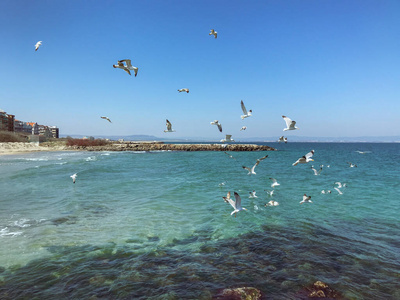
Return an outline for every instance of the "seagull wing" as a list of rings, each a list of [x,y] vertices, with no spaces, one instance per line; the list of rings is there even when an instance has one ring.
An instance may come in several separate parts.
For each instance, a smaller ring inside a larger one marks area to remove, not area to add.
[[[217,123],[217,126],[220,132],[222,132],[222,125],[219,123]]]
[[[240,209],[241,207],[241,198],[237,192],[234,192],[235,200],[235,207],[236,209]]]
[[[243,100],[241,100],[241,107],[244,114],[245,115],[249,114],[248,113],[245,107]]]
[[[125,62],[127,67],[130,69],[131,67],[132,69],[131,60],[129,59],[126,59],[118,61],[123,63],[124,62]]]
[[[267,155],[261,158],[257,159],[257,162],[259,162],[267,158],[269,156]]]
[[[251,168],[251,172],[254,172],[255,168],[260,162],[260,160],[257,160],[257,161],[253,167]]]
[[[172,125],[168,119],[166,121],[166,126],[168,131],[170,131],[172,129]]]
[[[228,192],[226,197],[223,197],[224,201],[228,203],[235,209],[236,209],[236,205],[234,201],[230,198],[230,192]]]
[[[290,127],[292,123],[292,120],[289,118],[285,116],[282,116],[282,117],[286,123],[287,128],[291,128]]]
[[[125,71],[130,75],[131,75],[130,69],[129,71],[127,68],[122,69]]]
[[[314,150],[312,150],[304,156],[305,159],[310,158],[313,156],[314,152]]]
[[[289,124],[289,128],[294,129],[295,129],[295,127],[296,121],[291,121],[290,126]]]
[[[119,67],[125,67],[123,61],[125,60],[119,60],[121,61],[117,61],[119,62],[117,63]]]
[[[226,140],[230,140],[232,136],[233,135],[228,135],[227,133],[226,138]]]

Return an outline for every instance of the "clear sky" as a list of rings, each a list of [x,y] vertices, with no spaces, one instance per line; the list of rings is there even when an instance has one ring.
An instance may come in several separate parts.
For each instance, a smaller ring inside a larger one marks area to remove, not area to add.
[[[0,5],[0,27],[2,46],[0,50],[0,108],[20,120],[58,126],[61,134],[106,135],[120,135],[143,134],[161,137],[205,137],[220,139],[225,134],[232,134],[237,141],[242,137],[265,137],[291,135],[315,137],[389,136],[400,135],[400,1],[370,0],[216,1],[143,1],[55,0],[39,1],[1,0]],[[111,66],[121,59],[131,59],[133,65],[139,68],[137,78]],[[285,125],[281,115],[286,115],[297,122],[298,130],[287,133],[282,131]],[[254,113],[252,117],[241,120],[240,100]],[[172,122],[175,133],[164,133],[166,117]],[[209,123],[216,119],[222,123],[223,134]],[[44,42],[36,53],[34,46],[38,40]],[[177,93],[179,88],[190,88],[190,93]],[[218,32],[218,38],[208,35],[212,28]],[[114,123],[99,118],[107,115]],[[247,131],[239,131],[242,126],[247,126]]]

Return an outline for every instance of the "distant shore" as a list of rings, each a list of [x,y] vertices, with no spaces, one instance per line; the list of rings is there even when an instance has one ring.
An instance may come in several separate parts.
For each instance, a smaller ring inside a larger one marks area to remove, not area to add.
[[[43,151],[273,151],[277,149],[264,145],[246,144],[199,144],[195,143],[191,144],[171,144],[160,142],[149,142],[113,142],[106,145],[98,146],[68,146],[63,142],[41,143],[42,144],[30,143],[23,143],[19,142],[13,143],[0,143],[0,155],[19,154]]]

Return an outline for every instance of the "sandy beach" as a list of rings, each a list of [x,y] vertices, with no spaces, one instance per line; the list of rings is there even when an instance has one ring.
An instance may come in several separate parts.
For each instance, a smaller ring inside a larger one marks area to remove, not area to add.
[[[52,146],[51,147],[47,146],[41,146],[36,143],[13,142],[8,142],[10,143],[0,143],[0,155],[5,155],[20,154],[32,152],[43,151],[59,151],[68,150],[68,147],[62,145]]]

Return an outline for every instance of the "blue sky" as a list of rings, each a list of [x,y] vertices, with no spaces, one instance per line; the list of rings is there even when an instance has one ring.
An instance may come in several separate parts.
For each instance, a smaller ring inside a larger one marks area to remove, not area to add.
[[[244,137],[299,136],[319,137],[386,136],[400,135],[400,1],[365,0],[241,1],[34,1],[1,0],[0,5],[0,31],[3,45],[0,50],[0,108],[22,120],[58,126],[61,134],[106,135],[148,134],[163,137],[206,137],[218,140],[225,134],[232,134],[237,141]],[[120,59],[131,59],[133,65],[139,68],[138,77],[130,76],[122,70],[111,67]],[[287,133],[282,131],[285,126],[282,115],[292,118],[300,129]],[[240,100],[254,113],[252,117],[241,120]],[[164,133],[166,117],[170,120],[176,133]],[[216,119],[222,123],[223,134],[209,123]],[[34,52],[34,44],[40,40],[44,42],[38,51]],[[218,33],[217,40],[208,34],[213,27]],[[178,93],[177,88],[190,88],[190,93]],[[114,123],[99,119],[102,115],[108,116]],[[247,126],[247,131],[239,131],[242,126]]]

